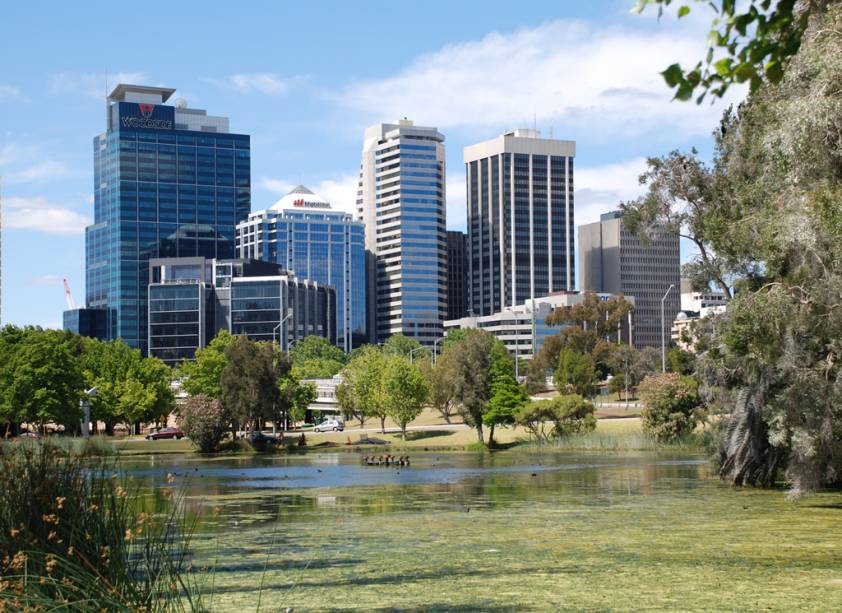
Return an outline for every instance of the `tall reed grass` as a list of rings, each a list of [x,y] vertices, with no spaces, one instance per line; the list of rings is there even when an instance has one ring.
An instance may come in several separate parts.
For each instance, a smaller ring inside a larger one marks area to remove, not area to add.
[[[158,612],[202,610],[200,590],[190,565],[190,537],[193,527],[186,517],[183,504],[172,497],[172,488],[165,488],[163,496],[141,498],[128,481],[118,476],[115,459],[91,455],[84,456],[50,442],[0,444],[0,611],[48,610],[53,611],[137,611]]]

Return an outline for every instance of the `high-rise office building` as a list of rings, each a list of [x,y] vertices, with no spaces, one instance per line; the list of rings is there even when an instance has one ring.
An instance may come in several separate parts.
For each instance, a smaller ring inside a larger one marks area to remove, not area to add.
[[[467,313],[467,238],[465,233],[460,231],[447,231],[447,274],[448,280],[447,321],[464,317]]]
[[[235,254],[235,226],[250,212],[250,136],[229,133],[228,118],[208,116],[206,111],[188,108],[183,101],[166,106],[175,89],[119,84],[108,97],[106,132],[94,138],[94,223],[86,229],[86,306],[97,311],[104,319],[105,339],[122,338],[126,343],[147,353],[147,290],[150,258],[181,257],[233,258]]]
[[[541,138],[536,130],[521,129],[504,134],[494,139],[466,147],[464,153],[467,181],[468,251],[468,309],[476,315],[488,315],[530,299],[555,292],[572,290],[574,277],[574,235],[573,164],[576,142]]]
[[[331,209],[330,203],[303,186],[298,186],[267,210],[253,213],[237,226],[237,257],[258,259],[277,263],[297,276],[335,287],[337,299],[336,319],[337,343],[346,353],[368,341],[366,321],[366,293],[364,225],[349,214]]]
[[[332,287],[296,277],[276,264],[262,261],[238,259],[221,260],[190,257],[186,258],[158,258],[150,260],[149,295],[149,353],[171,365],[194,358],[196,350],[204,347],[222,330],[258,341],[278,342],[285,350],[293,342],[310,335],[321,336],[335,343],[335,292]]]
[[[635,296],[635,308],[633,344],[637,347],[661,347],[663,333],[668,344],[673,320],[680,309],[680,248],[678,234],[657,229],[646,243],[623,226],[622,212],[615,211],[602,215],[599,222],[579,226],[579,277],[582,290]],[[663,320],[661,312],[661,302],[665,294]]]
[[[447,314],[447,290],[445,194],[445,160],[444,137],[436,128],[415,126],[412,121],[405,119],[395,124],[378,124],[365,131],[357,204],[358,216],[365,223],[369,314],[374,314],[375,338],[380,342],[394,334],[401,333],[429,346],[442,336],[443,322]]]

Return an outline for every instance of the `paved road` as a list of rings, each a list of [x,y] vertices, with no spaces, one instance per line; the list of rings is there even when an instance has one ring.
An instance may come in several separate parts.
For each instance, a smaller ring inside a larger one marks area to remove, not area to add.
[[[407,431],[442,430],[459,430],[469,428],[466,424],[459,423],[453,424],[428,425],[418,426],[407,426]],[[357,433],[364,434],[362,433],[382,434],[380,427],[366,428],[352,428],[346,427],[343,434]],[[386,433],[399,433],[402,431],[397,427],[386,427]],[[286,434],[293,436],[301,432],[286,432]],[[310,434],[310,431],[305,431],[305,434]],[[312,434],[320,434],[314,432]]]

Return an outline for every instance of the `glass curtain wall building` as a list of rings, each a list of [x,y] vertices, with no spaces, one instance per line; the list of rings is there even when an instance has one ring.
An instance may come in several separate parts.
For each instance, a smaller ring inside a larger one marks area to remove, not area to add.
[[[571,291],[574,283],[574,237],[573,162],[575,155],[575,141],[541,139],[537,130],[516,130],[492,140],[466,147],[464,151],[467,178],[468,248],[468,308],[474,315],[488,315],[537,297],[560,291]]]
[[[235,254],[235,226],[250,212],[250,136],[229,133],[228,118],[208,116],[206,111],[188,108],[182,100],[174,106],[165,105],[175,89],[119,84],[108,97],[106,132],[94,138],[94,223],[86,229],[86,305],[101,312],[106,339],[122,338],[126,343],[147,353],[147,294],[150,258],[179,257],[233,258]]]
[[[331,210],[330,203],[303,186],[298,186],[267,210],[250,214],[248,220],[237,225],[237,257],[257,259],[275,263],[299,276],[321,284],[334,286],[336,293],[336,344],[347,352],[367,342],[364,224],[353,220],[350,214]]]
[[[447,314],[447,255],[445,201],[445,160],[444,137],[436,128],[415,126],[412,121],[405,119],[395,124],[379,124],[366,129],[364,141],[357,204],[358,217],[365,223],[369,312],[374,314],[376,341],[381,342],[393,334],[401,333],[429,346],[442,336],[444,320]]]
[[[202,258],[151,259],[149,291],[149,353],[171,365],[194,358],[197,349],[205,347],[221,329],[236,335],[245,335],[256,341],[278,342],[286,349],[290,343],[311,335],[322,336],[335,343],[336,297],[333,287],[293,276],[276,264],[251,260],[207,260]]]

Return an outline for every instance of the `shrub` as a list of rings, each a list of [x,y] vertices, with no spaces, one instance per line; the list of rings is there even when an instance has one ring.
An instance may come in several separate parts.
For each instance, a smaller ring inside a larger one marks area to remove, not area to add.
[[[128,482],[117,477],[115,459],[85,458],[46,443],[0,445],[0,596],[0,610],[131,611],[171,611],[198,608],[201,604],[193,600],[197,587],[187,570],[189,537],[182,529],[184,508],[166,496],[153,500],[134,495]]]
[[[594,395],[598,379],[597,369],[590,355],[575,352],[569,349],[560,351],[558,365],[554,373],[554,380],[556,387],[561,394],[577,394],[584,397],[590,397]]]
[[[593,404],[585,400],[578,394],[560,396],[556,398],[529,403],[521,408],[518,412],[516,418],[517,423],[526,428],[538,441],[547,441],[552,437],[562,437],[572,434],[590,432],[596,428],[596,421]]]
[[[184,432],[201,453],[209,453],[217,450],[221,441],[228,431],[231,419],[228,413],[222,406],[220,401],[199,394],[188,399],[184,406],[179,410],[179,424]]]
[[[639,395],[644,406],[641,416],[644,431],[662,442],[674,441],[693,431],[702,418],[700,407],[701,401],[698,392],[698,382],[692,378],[674,373],[647,376],[639,387]]]

